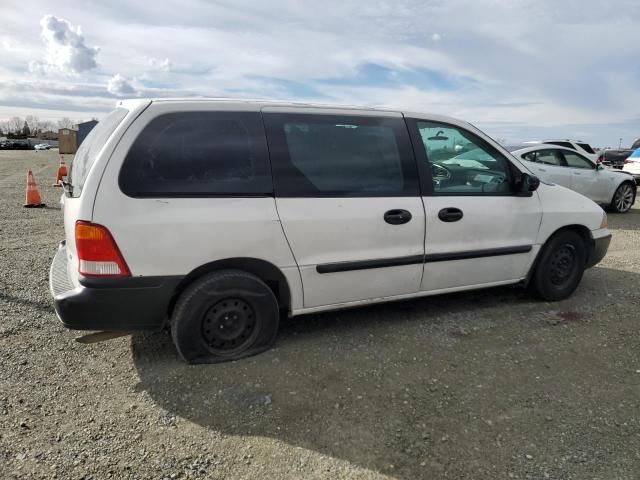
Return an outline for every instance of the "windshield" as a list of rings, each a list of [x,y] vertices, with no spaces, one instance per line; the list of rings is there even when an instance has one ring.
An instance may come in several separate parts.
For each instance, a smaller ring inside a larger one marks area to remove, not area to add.
[[[70,194],[73,197],[79,197],[91,167],[95,161],[97,155],[104,146],[111,135],[129,111],[123,108],[117,108],[109,114],[93,128],[84,140],[76,153],[71,165],[69,174]]]

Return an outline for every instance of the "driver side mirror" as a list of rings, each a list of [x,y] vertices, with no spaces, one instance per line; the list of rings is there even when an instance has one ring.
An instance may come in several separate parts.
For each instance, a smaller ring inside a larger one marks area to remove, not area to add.
[[[520,180],[517,185],[517,192],[519,196],[531,196],[533,191],[537,190],[540,184],[540,180],[537,176],[527,173],[522,173]]]
[[[597,164],[596,165],[596,171],[604,170],[605,169],[604,165],[603,165],[599,163]]]

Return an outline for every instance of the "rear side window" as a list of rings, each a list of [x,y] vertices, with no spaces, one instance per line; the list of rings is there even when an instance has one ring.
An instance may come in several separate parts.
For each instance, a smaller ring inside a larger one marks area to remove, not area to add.
[[[109,138],[128,113],[128,110],[121,108],[117,108],[102,119],[91,131],[82,143],[76,154],[72,163],[69,175],[69,182],[72,186],[71,192],[71,196],[78,197],[82,190],[91,167],[95,161],[98,154],[102,149]]]
[[[125,194],[135,197],[158,197],[167,196],[182,197],[205,196],[259,196],[272,194],[272,185],[265,136],[259,112],[177,112],[162,115],[152,119],[134,142],[125,159],[119,175],[120,188]]]
[[[553,150],[541,150],[527,153],[522,156],[525,160],[542,164],[556,166],[564,166],[562,159],[560,155],[557,151]]]
[[[317,197],[408,196],[418,195],[417,172],[406,127],[402,118],[376,118],[372,117],[266,113],[264,117],[266,122],[274,174],[274,184],[276,195],[283,197]]]
[[[592,147],[588,144],[584,143],[578,143],[577,145],[581,147],[584,151],[590,154],[595,154],[595,152]]]

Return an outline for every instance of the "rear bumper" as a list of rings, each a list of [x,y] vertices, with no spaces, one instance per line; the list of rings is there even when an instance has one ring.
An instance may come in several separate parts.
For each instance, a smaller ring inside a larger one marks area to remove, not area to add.
[[[609,232],[609,234],[599,237],[593,239],[593,247],[590,253],[586,267],[586,268],[590,268],[596,265],[603,259],[607,252],[611,241],[612,236]]]
[[[49,281],[50,290],[53,297],[57,316],[67,328],[81,330],[102,330],[121,331],[159,329],[166,324],[167,314],[172,297],[182,277],[138,277],[119,279],[92,279],[84,278],[80,280],[78,285],[74,285],[68,273],[66,246],[62,242],[52,262]]]

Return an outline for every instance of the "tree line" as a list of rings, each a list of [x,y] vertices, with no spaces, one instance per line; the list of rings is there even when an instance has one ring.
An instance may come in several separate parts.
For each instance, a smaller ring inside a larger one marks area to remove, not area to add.
[[[51,131],[57,132],[59,128],[71,128],[79,122],[66,117],[64,117],[56,121],[48,120],[40,120],[37,116],[31,115],[24,117],[14,116],[4,121],[0,121],[0,136],[17,136],[28,137],[42,132]]]

